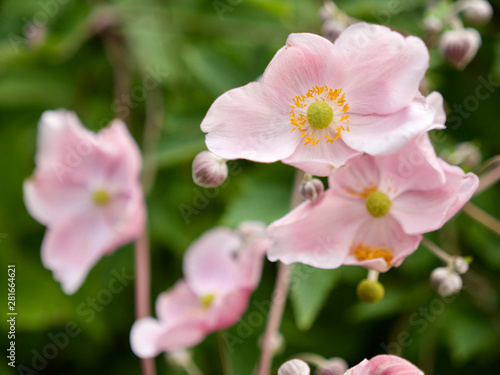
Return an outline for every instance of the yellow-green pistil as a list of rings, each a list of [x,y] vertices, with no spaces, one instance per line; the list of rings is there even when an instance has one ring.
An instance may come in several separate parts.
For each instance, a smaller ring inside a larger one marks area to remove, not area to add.
[[[110,196],[109,195],[106,191],[102,190],[95,190],[93,194],[93,202],[98,206],[103,206],[107,204],[110,200]]]
[[[358,285],[356,290],[359,300],[365,303],[375,303],[379,301],[384,297],[385,291],[383,286],[380,282],[363,279]]]
[[[200,300],[201,304],[204,309],[208,308],[211,304],[215,296],[212,294],[208,294],[210,295],[205,295],[200,298]]]
[[[389,211],[392,203],[388,196],[384,193],[379,191],[373,191],[367,196],[366,201],[366,207],[369,213],[374,217],[380,218],[386,215]]]
[[[333,111],[330,105],[323,101],[319,100],[309,105],[307,112],[307,118],[308,122],[313,128],[318,129],[322,129],[327,128],[330,124],[333,118]]]

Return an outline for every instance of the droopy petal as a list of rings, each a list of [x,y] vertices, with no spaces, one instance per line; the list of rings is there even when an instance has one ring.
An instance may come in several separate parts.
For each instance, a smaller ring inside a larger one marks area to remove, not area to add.
[[[377,188],[381,183],[381,171],[377,167],[376,160],[374,157],[367,155],[361,155],[352,159],[344,166],[335,170],[330,176],[329,181],[330,189],[334,190],[336,194],[347,197],[350,199],[362,199],[367,190],[371,188]]]
[[[380,355],[368,360],[363,360],[362,362],[348,370],[344,375],[424,375],[424,373],[410,362],[394,355]]]
[[[344,31],[334,43],[334,54],[341,58],[340,65],[332,66],[332,70],[341,70],[342,74],[338,84],[346,94],[346,99],[349,104],[350,112],[357,114],[390,114],[400,111],[410,103],[418,91],[418,86],[424,75],[429,63],[429,53],[423,41],[413,36],[406,37],[383,26],[360,23],[351,26]]]
[[[446,121],[446,113],[444,109],[444,100],[442,96],[439,92],[435,91],[430,93],[430,94],[426,96],[426,101],[428,105],[435,109],[435,116],[433,121],[434,123],[434,129],[442,129],[446,127],[444,125]]]
[[[218,98],[211,106],[201,125],[202,131],[206,132],[206,144],[209,150],[218,156],[227,159],[236,159],[241,158],[261,162],[274,162],[291,155],[297,145],[297,138],[289,136],[292,128],[289,120],[290,102],[277,91],[261,83],[253,82],[245,86],[228,91]]]
[[[238,273],[238,269],[235,255],[242,243],[241,237],[236,233],[226,228],[217,228],[206,233],[193,243],[187,251],[184,257],[183,268],[185,277],[191,289],[199,296],[210,295],[224,294],[233,290],[237,287]]]
[[[332,80],[336,75],[336,62],[338,59],[333,53],[334,50],[333,45],[329,40],[317,35],[305,33],[297,33],[295,34],[290,34],[284,47],[279,50],[271,61],[263,75],[262,82],[266,85],[280,91],[289,102],[289,105],[293,104],[293,98],[296,96],[305,95],[309,89],[316,85],[320,86],[329,85]]]
[[[266,237],[262,236],[263,237],[257,237],[249,240],[237,254],[238,258],[237,262],[239,271],[238,285],[243,289],[247,289],[252,290],[256,288],[260,282],[264,258],[266,251],[270,248],[271,244],[270,240]]]
[[[469,200],[479,184],[477,176],[471,173],[465,174],[461,168],[449,165],[440,159],[440,165],[444,172],[446,177],[445,184],[437,188],[430,190],[409,190],[399,195],[394,199],[391,211],[392,215],[400,222],[405,232],[410,234],[417,233],[424,233],[439,229],[447,221]]]
[[[405,144],[394,154],[375,157],[376,167],[382,175],[381,180],[380,189],[388,194],[393,198],[399,194],[408,190],[427,190],[439,187],[446,181],[446,176],[440,165],[439,161],[429,137],[428,133],[423,133]]]
[[[306,202],[297,207],[285,216],[271,224],[268,229],[269,236],[274,244],[268,252],[268,258],[272,261],[279,260],[286,264],[298,262],[321,268],[335,268],[341,265],[348,253],[350,243],[356,230],[361,223],[362,218],[367,215],[364,205],[359,199],[353,198],[351,200],[337,197],[334,191],[328,190],[314,203]]]
[[[321,141],[316,146],[304,145],[300,145],[292,155],[281,162],[291,165],[301,169],[306,172],[318,176],[326,176],[330,175],[334,167],[340,167],[349,159],[361,153],[353,149],[346,145],[342,139],[338,139],[332,144]]]
[[[392,267],[397,267],[402,263],[404,259],[416,250],[422,238],[420,235],[409,235],[404,232],[400,224],[388,214],[387,216],[380,218],[369,217],[358,229],[353,238],[352,246],[354,247],[359,244],[367,246],[371,248],[383,248],[391,252],[393,258],[390,264],[381,258],[377,258],[368,260],[359,260],[351,250],[344,264],[351,265],[358,265],[381,272],[385,272]]]
[[[131,348],[136,355],[141,358],[152,358],[164,351],[174,351],[187,348],[197,344],[202,341],[205,336],[203,322],[193,322],[189,321],[177,326],[171,326],[152,318],[148,317],[137,320],[132,327],[130,337]]]
[[[64,292],[68,294],[72,294],[78,289],[85,279],[89,271],[104,253],[106,248],[112,237],[112,233],[110,232],[101,215],[97,215],[92,212],[85,212],[61,225],[47,230],[42,244],[41,256],[44,266],[52,271],[56,280],[61,282]]]
[[[351,114],[350,118],[350,131],[342,132],[342,138],[346,144],[354,149],[373,155],[389,154],[395,152],[403,145],[416,136],[433,128],[434,126],[433,122],[435,110],[427,104],[423,98],[419,97],[412,101],[410,101],[408,106],[397,112],[385,115],[365,115]]]
[[[90,198],[90,194],[88,190],[80,185],[69,181],[65,185],[45,174],[35,173],[32,177],[26,180],[23,185],[24,195],[24,201],[27,209],[31,216],[41,223],[47,226],[57,222],[62,222],[76,215],[86,208]]]
[[[203,312],[200,297],[192,291],[187,283],[184,279],[181,279],[170,289],[160,294],[156,301],[155,308],[157,316],[160,320],[167,322],[171,325],[175,325],[183,321],[195,318],[199,318],[203,317]]]
[[[248,304],[252,290],[248,289],[239,289],[229,294],[228,294],[217,300],[214,300],[211,306],[207,309],[205,320],[209,328],[207,332],[211,332],[230,327],[238,321],[247,309]]]

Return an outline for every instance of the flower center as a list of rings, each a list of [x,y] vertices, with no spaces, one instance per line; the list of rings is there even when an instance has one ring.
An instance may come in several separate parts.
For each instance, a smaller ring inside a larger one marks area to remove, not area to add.
[[[95,190],[93,193],[93,202],[98,206],[103,206],[107,204],[110,200],[110,196],[106,191],[99,189],[100,190]]]
[[[203,308],[206,309],[211,305],[213,300],[215,296],[216,295],[210,294],[206,295],[205,295],[200,298],[200,302]]]
[[[371,247],[365,244],[361,243],[351,245],[351,250],[354,256],[360,261],[369,260],[379,258],[381,258],[385,260],[388,266],[390,266],[392,262],[393,258],[392,252],[388,249],[381,247]]]
[[[348,121],[349,115],[345,113],[350,109],[340,87],[334,90],[326,86],[319,87],[316,85],[304,95],[295,96],[293,100],[294,104],[289,116],[291,125],[295,127],[290,132],[296,131],[300,132],[305,144],[317,145],[323,137],[326,143],[332,143],[341,136],[341,131],[349,131]]]
[[[331,107],[325,102],[321,101],[317,101],[308,106],[307,113],[307,120],[312,127],[316,129],[323,129],[328,127],[333,118],[333,111]]]
[[[366,201],[366,207],[369,213],[374,217],[379,218],[385,216],[389,211],[392,203],[388,196],[384,193],[379,191],[373,191],[368,194]]]

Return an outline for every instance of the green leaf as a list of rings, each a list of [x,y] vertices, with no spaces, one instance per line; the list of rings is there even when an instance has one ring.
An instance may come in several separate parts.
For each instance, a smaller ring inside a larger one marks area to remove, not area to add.
[[[340,278],[340,269],[326,270],[313,267],[298,263],[293,266],[291,283],[290,284],[290,294],[296,321],[298,328],[302,330],[307,330],[312,326],[321,309],[326,301],[329,293]]]

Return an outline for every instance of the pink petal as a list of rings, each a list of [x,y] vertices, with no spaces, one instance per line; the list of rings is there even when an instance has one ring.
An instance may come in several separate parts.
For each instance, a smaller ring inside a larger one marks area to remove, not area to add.
[[[368,361],[366,359],[356,366],[348,370],[344,375],[424,375],[423,372],[411,363],[399,357],[392,355],[379,355]]]
[[[298,262],[321,268],[335,268],[341,265],[347,255],[352,238],[362,221],[368,214],[362,200],[355,198],[348,199],[336,197],[336,191],[329,189],[315,203],[306,202],[297,207],[285,216],[271,224],[268,229],[269,236],[274,244],[268,252],[268,258],[272,261],[279,260],[286,264]]]
[[[23,185],[24,195],[24,201],[27,209],[31,216],[41,223],[47,226],[58,222],[62,222],[76,215],[86,208],[91,196],[88,190],[80,185],[69,181],[63,184],[46,174],[35,173],[32,177],[26,180]]]
[[[160,294],[157,299],[155,307],[158,318],[172,326],[194,317],[202,317],[204,313],[202,307],[200,297],[192,291],[187,283],[184,279],[181,279],[169,290]]]
[[[401,224],[405,232],[411,234],[424,233],[439,229],[447,221],[469,200],[479,184],[477,176],[471,173],[466,174],[458,167],[451,166],[440,159],[440,165],[444,172],[446,177],[446,181],[444,185],[430,190],[409,190],[397,196],[394,200],[391,209],[391,213]]]
[[[206,310],[206,320],[208,327],[208,332],[211,332],[227,328],[235,324],[239,320],[246,310],[247,308],[251,293],[251,289],[240,289],[226,295],[222,298],[217,300],[215,299],[210,307]]]
[[[242,87],[228,91],[218,98],[211,106],[201,125],[202,131],[206,132],[206,144],[209,150],[218,156],[227,159],[236,159],[241,158],[261,162],[274,162],[291,155],[297,145],[297,139],[290,134],[293,127],[289,121],[290,102],[293,98],[285,98],[276,90],[261,83],[254,82]]]
[[[350,113],[357,114],[390,114],[400,111],[410,103],[418,92],[418,88],[428,66],[429,60],[429,53],[423,41],[418,38],[411,36],[406,38],[384,26],[357,23],[347,28],[334,43],[334,53],[337,57],[338,65],[331,66],[331,70],[339,70],[343,72],[338,84],[346,94],[346,100],[350,108]]]
[[[104,222],[103,217],[95,212],[88,211],[54,228],[49,228],[46,232],[42,245],[42,261],[45,267],[53,271],[55,279],[61,282],[63,290],[68,294],[72,294],[78,289],[85,279],[89,271],[104,253],[106,248],[112,237],[112,233]]]
[[[387,262],[381,258],[370,260],[359,260],[350,252],[346,259],[344,264],[349,265],[357,265],[372,269],[381,272],[385,272],[392,267],[396,267],[400,265],[406,257],[413,253],[417,249],[422,237],[419,235],[408,235],[402,229],[400,225],[390,214],[384,217],[378,218],[369,217],[360,227],[352,238],[354,245],[361,243],[372,248],[380,247],[389,250],[393,257],[391,264],[387,264]]]
[[[345,196],[349,199],[361,199],[360,195],[363,195],[370,188],[378,187],[381,183],[381,173],[374,157],[367,155],[361,155],[352,159],[344,166],[335,170],[330,176],[329,181],[330,189],[334,190],[337,195]],[[362,203],[364,206],[364,199]]]
[[[242,244],[241,237],[234,232],[226,228],[217,228],[206,233],[193,243],[187,251],[184,257],[183,269],[186,280],[192,290],[199,296],[225,294],[237,288],[238,270],[236,259],[236,252]]]
[[[429,137],[428,133],[423,133],[402,146],[396,153],[390,155],[378,156],[376,159],[377,168],[381,171],[382,176],[379,188],[388,194],[393,198],[402,192],[409,190],[428,190],[438,187],[444,183],[446,179],[445,175],[441,167]]]
[[[260,282],[264,258],[267,251],[270,248],[271,244],[270,240],[266,237],[258,237],[249,240],[239,252],[238,255],[238,264],[239,272],[238,285],[244,289],[254,290]]]
[[[426,96],[426,101],[428,105],[435,109],[435,114],[433,122],[434,122],[434,129],[444,129],[446,120],[446,113],[444,109],[444,100],[442,96],[439,92],[434,91],[430,93],[430,94]]]
[[[340,167],[349,159],[361,153],[354,150],[345,144],[345,143],[342,139],[338,139],[332,143],[327,143],[322,140],[316,145],[312,146],[309,143],[308,145],[300,144],[292,155],[287,158],[282,160],[283,163],[291,165],[313,175],[320,176],[326,176],[330,175],[334,167]]]
[[[155,319],[148,317],[137,320],[132,327],[130,337],[131,348],[136,355],[141,358],[152,358],[164,351],[174,351],[187,348],[195,345],[202,341],[205,336],[203,323],[199,322],[189,322],[173,327]]]
[[[434,109],[425,103],[424,98],[418,98],[409,102],[407,106],[397,112],[385,115],[367,115],[351,114],[349,119],[350,121],[350,131],[342,132],[342,138],[346,144],[356,150],[362,151],[372,155],[389,154],[395,152],[404,144],[416,136],[433,128]]]
[[[329,40],[317,35],[305,33],[298,33],[296,34],[290,34],[284,47],[279,50],[271,61],[263,75],[262,82],[266,85],[280,91],[288,101],[288,105],[292,105],[294,96],[306,95],[307,91],[316,85],[321,86],[328,85],[336,80],[339,73],[336,72],[337,62],[339,59],[333,52],[334,50],[333,45]]]

